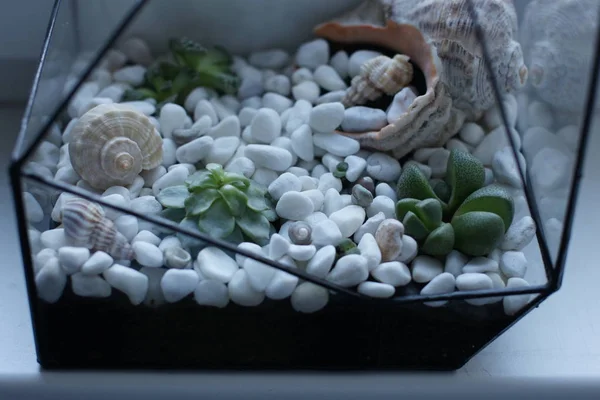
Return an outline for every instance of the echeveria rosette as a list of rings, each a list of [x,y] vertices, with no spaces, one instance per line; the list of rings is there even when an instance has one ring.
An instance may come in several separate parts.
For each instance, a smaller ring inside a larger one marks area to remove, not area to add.
[[[222,167],[216,164],[208,164],[206,170],[198,171],[188,177],[184,184],[163,189],[156,198],[166,208],[161,212],[164,217],[190,228],[191,220],[200,231],[213,237],[237,242],[247,240],[262,245],[268,244],[270,235],[274,229],[270,222],[275,220],[276,216],[272,203],[265,188],[242,175],[224,171]]]
[[[485,171],[481,162],[469,153],[456,149],[451,151],[448,161],[446,179],[437,181],[433,189],[424,174],[414,165],[409,165],[403,170],[398,183],[397,192],[399,200],[396,206],[397,218],[403,222],[406,233],[414,237],[421,244],[420,249],[422,253],[437,256],[447,255],[453,248],[471,256],[479,256],[486,255],[498,246],[513,220],[514,206],[512,198],[508,192],[499,186],[493,185],[484,187]]]

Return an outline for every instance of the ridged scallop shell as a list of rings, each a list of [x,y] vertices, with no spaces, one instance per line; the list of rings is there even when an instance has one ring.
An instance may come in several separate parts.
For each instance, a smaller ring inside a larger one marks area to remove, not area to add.
[[[69,153],[72,166],[77,173],[94,188],[102,190],[115,185],[123,186],[131,184],[142,170],[148,170],[159,166],[162,161],[162,138],[148,117],[128,106],[114,103],[99,105],[86,112],[78,121],[73,128],[71,141],[69,145]]]
[[[541,99],[563,111],[581,111],[586,100],[594,55],[594,44],[598,23],[597,18],[600,2],[596,0],[575,0],[547,1],[533,0],[525,7],[521,36],[521,41],[525,55],[525,60],[530,72],[530,83]]]
[[[352,79],[350,88],[347,89],[345,97],[341,100],[345,107],[363,104],[369,101],[375,100],[384,94],[392,96],[410,83],[413,77],[413,68],[409,61],[409,56],[398,54],[392,58],[382,55],[369,60],[362,65],[360,74],[356,76]]]
[[[441,146],[460,129],[465,117],[462,111],[453,109],[447,86],[441,80],[439,74],[439,60],[433,48],[419,30],[413,25],[396,23],[388,19],[386,27],[379,27],[371,24],[346,26],[336,22],[332,22],[321,25],[314,30],[317,35],[336,42],[345,43],[362,43],[380,46],[408,56],[423,72],[427,88],[426,92],[415,99],[407,111],[394,122],[378,131],[359,133],[336,132],[360,141],[361,146],[382,151],[392,151],[395,157],[401,157],[420,147],[430,147]]]
[[[113,222],[106,217],[103,209],[98,204],[79,198],[71,198],[64,203],[61,218],[65,235],[70,244],[96,251],[103,251],[107,253],[117,260],[130,260],[134,258],[134,253],[132,248],[127,240],[116,228]]]

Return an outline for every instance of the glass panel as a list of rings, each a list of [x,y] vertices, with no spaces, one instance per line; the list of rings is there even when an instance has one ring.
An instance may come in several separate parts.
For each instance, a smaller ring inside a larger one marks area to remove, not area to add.
[[[55,114],[98,56],[104,44],[116,30],[129,11],[133,2],[112,2],[110,9],[114,19],[109,19],[100,24],[94,23],[94,36],[97,40],[90,42],[81,39],[87,28],[82,28],[76,13],[83,4],[90,4],[90,2],[70,1],[62,1],[58,0],[50,22],[52,29],[44,44],[46,50],[39,69],[39,74],[33,88],[26,118],[26,129],[21,132],[15,150],[14,157],[20,157],[32,144],[50,118]],[[67,117],[77,117],[81,107],[85,107],[91,98],[100,94],[110,81],[110,67],[118,55],[108,54],[107,58],[92,72],[89,83],[81,86],[64,116],[59,116],[47,134],[53,135],[56,130],[63,131],[68,121]]]
[[[567,201],[572,196],[571,187],[575,171],[575,162],[581,137],[589,133],[583,131],[583,121],[594,59],[598,21],[599,2],[593,0],[575,1],[566,0],[548,1],[515,1],[521,26],[520,39],[529,73],[528,84],[517,96],[519,112],[517,126],[522,139],[522,152],[526,159],[531,186],[540,215],[542,229],[548,241],[551,258],[555,262],[566,216]]]

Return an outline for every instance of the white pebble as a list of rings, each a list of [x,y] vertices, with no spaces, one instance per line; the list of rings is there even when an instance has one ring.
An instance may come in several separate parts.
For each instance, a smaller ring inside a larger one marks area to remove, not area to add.
[[[388,284],[395,287],[404,286],[408,284],[411,280],[411,273],[406,264],[396,261],[382,263],[372,270],[371,274],[377,281]]]
[[[311,176],[315,178],[320,179],[326,172],[327,174],[327,169],[324,165],[320,164],[316,164],[318,165],[314,166],[312,171],[311,172]]]
[[[181,163],[190,163],[194,164],[207,157],[211,150],[214,142],[213,138],[209,136],[205,136],[195,139],[190,142],[179,147],[176,152],[176,159]]]
[[[319,147],[334,155],[341,157],[345,157],[354,154],[360,150],[360,143],[354,139],[334,133],[318,133],[313,135],[313,139],[315,146]]]
[[[437,148],[431,155],[428,161],[428,165],[431,169],[432,173],[432,178],[443,178],[446,174],[447,165],[450,153],[447,149],[441,148]]]
[[[196,106],[200,100],[207,99],[213,95],[213,93],[209,92],[206,88],[202,87],[197,87],[190,92],[186,98],[184,102],[184,108],[190,113],[194,113]]]
[[[495,260],[485,257],[475,257],[468,261],[465,265],[462,270],[463,273],[475,273],[494,272],[498,272],[499,268],[498,264]]]
[[[367,261],[364,257],[355,254],[351,254],[342,257],[338,260],[335,266],[327,276],[327,280],[328,280],[343,287],[349,287],[354,286],[364,281],[368,278],[368,273]]]
[[[140,305],[144,300],[148,291],[148,277],[142,273],[128,267],[119,264],[115,264],[111,267],[103,272],[103,276],[108,283],[114,288],[126,294],[133,305]]]
[[[82,297],[105,298],[110,296],[112,292],[112,289],[108,282],[107,282],[99,276],[89,276],[79,272],[71,275],[71,286],[74,294]]]
[[[528,116],[528,121],[531,126],[540,126],[544,128],[549,129],[553,126],[553,117],[552,112],[549,107],[545,104],[539,101],[532,101],[529,105],[527,110]]]
[[[213,126],[219,122],[219,119],[215,110],[213,106],[209,100],[203,99],[198,102],[194,110],[194,121],[197,121],[204,116],[210,117]]]
[[[252,120],[258,111],[258,110],[253,108],[247,107],[243,107],[240,111],[238,115],[238,118],[241,128],[245,128],[245,127],[249,126]]]
[[[485,134],[483,128],[479,125],[473,122],[468,122],[464,124],[459,132],[459,136],[461,140],[470,145],[474,146],[478,146],[484,138]]]
[[[327,133],[333,132],[342,122],[344,118],[344,106],[340,103],[328,103],[324,104],[318,105],[311,109],[309,120],[309,124],[313,131]]]
[[[57,228],[48,230],[41,233],[40,238],[42,245],[46,248],[50,248],[56,250],[67,245],[67,241],[64,232],[64,228]]]
[[[318,179],[308,176],[300,176],[299,179],[302,185],[302,191],[317,189],[318,185]]]
[[[134,63],[146,66],[150,65],[153,60],[152,54],[150,49],[147,43],[143,39],[136,37],[130,37],[119,45],[119,50],[122,51],[129,60]]]
[[[299,245],[291,244],[288,249],[287,254],[289,256],[293,259],[299,261],[308,261],[313,257],[316,252],[316,247],[313,245]]]
[[[312,81],[314,80],[312,72],[307,68],[301,67],[296,70],[292,75],[291,79],[293,84],[296,85],[304,81]]]
[[[373,271],[376,267],[380,265],[382,257],[380,249],[374,235],[368,233],[363,235],[360,241],[357,246],[360,251],[361,256],[367,259],[367,264],[369,271]]]
[[[255,168],[255,172],[252,176],[252,179],[257,183],[264,186],[268,187],[278,176],[276,172],[270,169],[260,168]]]
[[[292,164],[292,154],[286,150],[278,147],[267,145],[251,144],[246,146],[244,155],[255,163],[256,166],[270,169],[276,171],[286,171]]]
[[[396,257],[396,261],[407,263],[411,262],[417,255],[418,250],[418,246],[416,240],[410,236],[406,234],[402,236],[402,250],[400,256]]]
[[[342,183],[340,179],[335,177],[332,173],[325,173],[320,176],[319,180],[318,189],[325,193],[330,189],[335,189],[339,193],[342,189]]]
[[[380,52],[368,50],[361,50],[353,52],[349,58],[348,67],[348,71],[350,78],[352,78],[359,74],[362,66],[365,62],[369,60],[378,56],[382,55]]]
[[[290,80],[287,76],[279,74],[271,77],[265,80],[264,86],[265,90],[269,92],[273,92],[284,96],[288,96],[290,94],[291,86]]]
[[[170,235],[163,238],[158,246],[159,249],[164,252],[168,249],[171,248],[181,248],[183,247],[181,242],[179,238],[178,237],[174,235]]]
[[[197,257],[197,263],[201,273],[207,279],[214,279],[227,284],[233,277],[239,268],[236,262],[224,252],[218,248],[214,247],[206,247],[200,251]]]
[[[281,175],[274,181],[268,186],[268,191],[272,198],[277,201],[281,198],[284,193],[291,191],[299,192],[303,188],[298,177],[288,172],[286,172]]]
[[[483,273],[465,273],[460,275],[456,279],[456,286],[459,291],[486,290],[493,289],[493,283],[490,277]],[[472,299],[465,299],[465,302],[477,306],[486,304],[489,302],[489,298],[474,298]]]
[[[330,271],[333,265],[336,255],[336,251],[334,245],[326,245],[317,251],[310,261],[308,263],[306,267],[306,272],[311,274],[319,278],[325,278]]]
[[[500,269],[505,277],[510,278],[516,277],[519,278],[524,278],[526,272],[527,266],[527,261],[525,256],[522,252],[512,251],[507,251],[502,254],[500,262]]]
[[[386,218],[385,214],[382,212],[380,212],[368,218],[360,228],[355,232],[354,236],[354,240],[356,243],[360,242],[362,238],[366,233],[370,233],[374,236],[379,226]]]
[[[315,82],[324,89],[328,91],[344,90],[348,87],[346,84],[334,68],[328,65],[319,65],[315,70],[313,74]]]
[[[159,119],[160,130],[163,138],[172,138],[172,134],[175,129],[181,129],[184,127],[187,114],[185,109],[179,105],[172,103],[166,103],[161,109]]]
[[[293,309],[298,312],[307,313],[312,313],[320,310],[325,307],[329,299],[329,293],[327,289],[309,282],[304,282],[297,286],[291,296],[291,304]]]
[[[395,288],[391,285],[382,283],[367,281],[359,284],[357,288],[357,291],[362,294],[372,297],[379,298],[388,298],[392,296],[395,292]]]
[[[28,192],[24,192],[23,197],[28,221],[34,223],[38,223],[42,221],[44,217],[44,213],[41,206],[32,194]]]
[[[333,173],[337,168],[337,165],[343,161],[343,158],[329,153],[326,153],[326,154],[322,156],[322,162],[329,170],[329,171]]]
[[[510,143],[507,137],[505,126],[499,126],[485,136],[478,146],[473,150],[472,155],[479,159],[485,166],[490,166],[492,162],[495,152],[511,144]],[[513,127],[510,131],[512,136],[516,143],[518,150],[521,145],[520,136],[517,131]]]
[[[128,83],[134,86],[138,86],[142,84],[144,80],[144,76],[146,72],[146,68],[140,65],[133,65],[124,67],[118,70],[113,73],[113,79],[117,82],[123,82]]]
[[[345,96],[346,91],[344,90],[338,90],[340,91],[335,91],[326,93],[318,97],[315,104],[319,105],[320,104],[330,103],[341,102]]]
[[[467,256],[460,252],[456,250],[452,250],[446,257],[444,271],[450,273],[455,277],[460,276],[463,272],[463,267],[467,264],[468,260],[469,260]]]
[[[329,43],[325,40],[320,38],[302,44],[298,48],[295,57],[296,64],[301,67],[305,67],[313,70],[319,66],[325,64],[329,61]]]
[[[415,89],[411,87],[405,87],[398,92],[394,97],[387,111],[387,122],[390,124],[394,123],[405,113],[406,113],[417,97],[417,94]]]
[[[322,192],[320,190],[316,189],[312,189],[312,190],[303,191],[303,195],[304,194],[309,197],[313,204],[313,211],[319,211],[322,209],[324,201],[324,196]]]
[[[553,190],[559,189],[567,185],[570,178],[573,166],[573,159],[569,157],[559,150],[547,147],[540,150],[535,156],[531,164],[531,174],[533,182],[538,191],[542,193],[546,193]]]
[[[305,177],[309,177],[309,172],[305,169],[298,166],[293,166],[288,169],[287,172],[291,173],[299,178],[304,176]]]
[[[127,194],[127,198],[119,194],[113,194],[103,197],[104,201],[112,205],[120,207],[124,207],[126,208],[130,206],[129,196]],[[106,218],[115,221],[121,214],[121,212],[115,209],[108,207],[104,208]]]
[[[293,220],[302,220],[312,213],[314,210],[314,205],[308,196],[301,192],[287,192],[282,195],[276,206],[276,213],[282,218]]]
[[[491,166],[494,176],[498,182],[507,184],[517,188],[523,187],[518,167],[515,161],[511,147],[504,147],[504,148],[496,152],[493,157]],[[522,157],[522,165],[525,165],[525,160],[521,153],[516,153]]]
[[[329,215],[330,220],[337,224],[343,237],[347,238],[354,234],[361,226],[365,220],[366,212],[362,207],[355,205],[350,205],[334,212]]]
[[[526,247],[532,240],[535,236],[536,230],[536,226],[534,220],[529,216],[525,216],[519,220],[512,223],[512,224],[506,233],[503,241],[499,247],[503,250],[512,250],[519,251]]]
[[[64,182],[72,185],[76,184],[80,177],[74,170],[70,165],[65,165],[67,166],[59,167],[54,177],[55,180]]]
[[[291,296],[295,289],[298,283],[299,279],[295,276],[284,271],[278,270],[274,275],[269,284],[265,289],[265,293],[266,297],[275,300],[280,300]],[[294,266],[293,261],[290,261],[290,264]]]
[[[291,133],[298,129],[303,125],[307,124],[309,119],[311,108],[312,110],[312,105],[309,101],[301,99],[296,101],[294,105],[290,110],[286,123],[284,124],[286,132]]]
[[[395,218],[395,204],[393,200],[386,196],[376,196],[373,200],[372,204],[367,208],[367,215],[369,218],[381,212],[384,214],[386,218]]]
[[[175,142],[171,139],[163,139],[162,145],[163,155],[162,166],[168,167],[176,163],[176,151],[177,147]]]
[[[455,277],[452,273],[445,272],[433,278],[421,291],[420,294],[425,296],[427,295],[446,294],[454,292],[455,288]],[[434,301],[432,302],[425,302],[426,306],[437,307],[443,306],[448,301]]]
[[[137,262],[143,266],[150,267],[162,267],[164,259],[163,252],[159,250],[157,246],[146,242],[141,241],[137,241],[132,244],[133,250],[135,254],[135,258]]]
[[[463,151],[464,152],[471,153],[472,148],[471,148],[466,144],[460,140],[455,138],[451,138],[444,146],[448,151],[457,150]]]
[[[56,257],[49,259],[41,269],[35,276],[35,282],[38,296],[43,300],[49,303],[55,303],[61,297],[67,282],[67,276],[62,268],[60,268],[59,261]]]
[[[266,143],[270,143],[280,135],[282,126],[281,125],[281,120],[279,115],[275,110],[267,108],[260,108],[250,123],[252,137],[257,142]]]
[[[343,238],[342,234],[337,224],[331,220],[327,219],[320,222],[315,225],[312,232],[312,240],[313,244],[318,245],[336,245],[340,243]]]
[[[121,84],[111,84],[104,87],[97,95],[98,97],[111,99],[114,102],[120,102],[126,89],[125,90],[125,85]]]
[[[524,307],[528,304],[531,298],[531,294],[525,294],[523,295],[517,295],[505,296],[503,299],[503,306],[505,314],[510,315],[510,316],[514,315]],[[529,283],[523,279],[518,277],[514,277],[507,280],[506,289],[520,288],[524,288],[529,287]]]
[[[266,68],[277,69],[282,68],[288,64],[290,60],[290,55],[283,50],[279,49],[269,49],[251,53],[248,59],[249,63],[259,68]]]
[[[226,306],[229,302],[228,288],[224,283],[216,280],[207,279],[199,282],[194,292],[194,300],[200,305],[212,306],[222,308]]]
[[[314,159],[314,155],[313,138],[311,130],[308,125],[304,124],[292,132],[291,137],[290,135],[292,149],[297,155],[300,159],[307,161],[311,161]]]
[[[376,196],[383,196],[387,197],[391,199],[395,202],[397,201],[397,195],[395,190],[388,184],[384,182],[380,183],[376,186],[375,191]]]
[[[241,128],[239,119],[236,115],[232,115],[224,118],[216,125],[209,129],[206,135],[207,135],[215,139],[225,137],[234,137],[239,138],[241,135]]]
[[[166,301],[170,303],[177,302],[194,292],[199,282],[199,277],[196,271],[189,269],[185,270],[177,269],[169,269],[162,278],[160,284]]]
[[[348,71],[349,57],[346,51],[341,50],[338,51],[330,58],[329,63],[335,70],[339,76],[339,77],[344,78],[348,77]]]
[[[500,290],[505,289],[506,284],[505,283],[502,277],[497,273],[491,272],[487,272],[486,275],[492,280],[493,284],[493,290]],[[502,301],[503,297],[502,296],[499,296],[495,297],[489,297],[487,302],[485,303],[487,304],[498,303],[496,302]]]
[[[232,302],[242,306],[257,306],[265,299],[265,293],[255,290],[250,283],[248,275],[245,269],[240,269],[235,272],[228,285],[229,296]]]
[[[167,170],[164,166],[161,165],[157,167],[150,170],[143,170],[139,175],[144,179],[144,183],[145,187],[150,187],[161,177],[166,174]]]
[[[58,255],[56,250],[48,248],[43,249],[36,253],[32,252],[36,254],[34,258],[34,264],[35,274],[37,274],[49,259],[53,258],[57,258]]]
[[[350,155],[344,158],[344,162],[348,163],[348,168],[346,172],[346,179],[351,182],[355,182],[362,174],[367,166],[367,161],[360,157],[354,155]]]
[[[270,237],[269,248],[269,258],[276,260],[286,255],[290,245],[290,242],[286,238],[276,233]]]
[[[262,94],[264,90],[263,83],[263,77],[261,72],[257,69],[249,65],[245,65],[237,70],[235,68],[234,70],[238,75],[239,78],[241,78],[241,83],[238,89],[237,95],[239,99],[246,100]]]
[[[250,178],[255,173],[256,169],[253,161],[246,157],[237,157],[239,158],[234,158],[229,162],[225,168],[225,171],[244,175],[245,177]]]
[[[296,85],[293,86],[291,90],[293,98],[296,100],[303,100],[308,102],[311,104],[315,104],[320,95],[320,89],[318,85],[314,81],[306,80]]]
[[[130,243],[138,232],[139,227],[137,218],[133,216],[129,215],[123,215],[115,219],[114,224],[118,231],[122,233]]]
[[[103,272],[109,268],[113,263],[113,258],[108,254],[104,252],[100,251],[96,251],[91,256],[81,267],[81,273],[87,275],[94,275],[99,274]]]
[[[362,106],[355,106],[345,109],[344,118],[341,124],[342,130],[346,132],[361,132],[376,131],[387,125],[387,116],[383,110]]]
[[[147,195],[149,196],[141,196],[137,198],[130,201],[130,208],[142,214],[158,214],[162,209],[162,205],[158,202],[154,196]]]
[[[215,139],[210,149],[209,153],[204,160],[206,164],[211,163],[216,163],[221,165],[225,165],[232,157],[240,143],[240,138],[232,136],[228,136],[226,137],[222,137]]]
[[[431,281],[435,277],[443,272],[443,264],[437,259],[429,256],[423,255],[418,255],[414,260],[412,266],[412,277],[415,282],[421,283],[425,283]]]
[[[255,243],[249,242],[243,242],[238,245],[238,249],[250,252],[257,255],[264,255],[263,251],[261,247]],[[236,252],[235,259],[236,262],[239,267],[243,267],[245,261],[248,257],[242,255]]]
[[[401,172],[401,168],[399,162],[394,158],[386,154],[377,152],[370,155],[366,160],[367,164],[366,168],[368,175],[377,180],[390,182],[398,180]]]
[[[215,97],[210,99],[209,101],[213,107],[219,119],[222,120],[230,116],[237,114],[237,109],[231,108],[231,104],[224,100],[228,97],[224,96],[220,98]]]
[[[267,92],[262,97],[262,107],[275,110],[277,113],[282,114],[286,110],[293,106],[293,101],[290,99],[277,93]]]
[[[277,269],[263,263],[247,257],[244,262],[243,268],[246,272],[246,275],[249,282],[253,289],[260,292],[264,292],[274,275]]]

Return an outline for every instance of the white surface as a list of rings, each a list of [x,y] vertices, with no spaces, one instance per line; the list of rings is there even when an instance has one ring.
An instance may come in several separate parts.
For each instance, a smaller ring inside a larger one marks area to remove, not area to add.
[[[451,375],[468,378],[494,376],[570,378],[600,377],[600,320],[598,283],[600,279],[600,273],[593,248],[598,244],[596,228],[600,223],[600,215],[597,211],[597,205],[600,201],[600,159],[591,156],[586,166],[563,285],[561,289],[481,352],[464,367]],[[6,166],[21,115],[22,109],[0,110],[0,124],[1,132],[0,157],[3,172],[0,176],[0,196],[3,204],[0,249],[3,259],[0,277],[0,379],[24,379],[40,384],[58,386],[71,383],[75,375],[68,373],[48,373],[40,372],[35,356],[19,246]],[[178,385],[189,383],[191,388],[209,393],[232,393],[235,389],[225,374],[135,374],[119,375],[103,374],[77,374],[77,382],[102,385],[108,380],[117,387],[123,383],[130,385],[142,384],[149,389],[148,382]],[[375,374],[346,375],[342,374],[328,375],[327,382],[331,393],[348,385],[393,385],[394,379],[399,379],[398,384],[423,375],[407,374]],[[257,376],[250,378],[246,375],[235,379],[263,379],[266,385],[282,389],[284,382],[290,379],[297,383],[287,390],[302,388],[310,391],[322,383],[317,375],[295,374],[292,379],[288,374],[269,374]],[[590,149],[600,149],[600,136],[598,132],[591,138]]]

